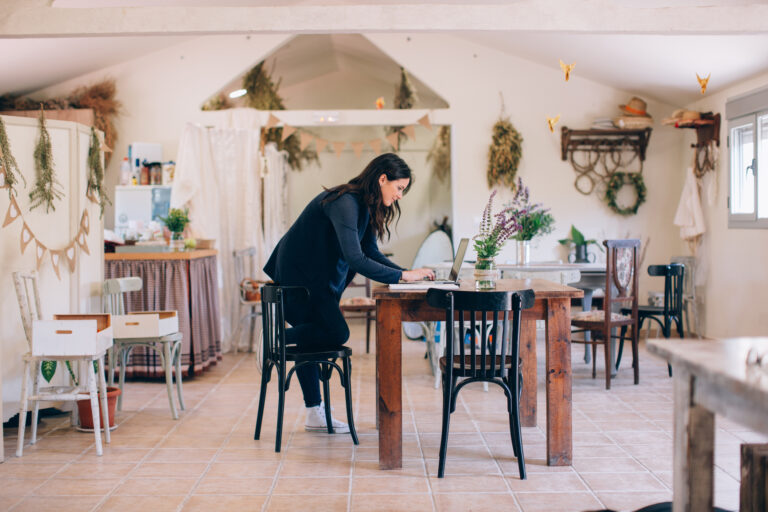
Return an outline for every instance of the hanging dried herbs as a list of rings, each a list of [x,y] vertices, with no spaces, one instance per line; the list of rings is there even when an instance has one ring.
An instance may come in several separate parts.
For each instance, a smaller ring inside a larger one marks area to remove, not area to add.
[[[206,111],[213,111],[224,110],[228,109],[233,108],[233,104],[230,101],[228,95],[220,93],[211,97],[202,105],[201,110]]]
[[[515,189],[515,178],[521,157],[523,138],[507,118],[500,118],[493,127],[492,143],[489,148],[489,160],[487,172],[487,178],[489,187],[496,185],[503,185]]]
[[[394,101],[394,108],[399,109],[412,109],[418,99],[416,91],[406,70],[402,66],[400,69],[400,84],[396,87]],[[403,140],[407,136],[402,132],[403,126],[392,126],[387,129],[387,135],[394,133],[398,133],[398,149],[402,146]]]
[[[101,143],[93,126],[91,129],[91,142],[88,154],[88,171],[87,190],[86,195],[100,205],[100,217],[104,216],[103,215],[105,204],[112,204],[104,189],[103,183],[104,179],[104,170],[101,159]]]
[[[264,68],[264,60],[249,71],[243,78],[243,87],[246,91],[245,100],[247,106],[258,110],[286,110],[282,97],[277,93],[281,82],[274,83],[271,76]],[[283,141],[282,139],[283,127],[276,127],[265,131],[261,136],[265,142],[274,142],[280,150],[286,150],[288,157],[288,163],[293,170],[301,171],[303,162],[309,163],[313,161],[319,163],[319,159],[316,151],[308,147],[301,151],[299,137],[297,133],[292,134]]]
[[[43,108],[41,104],[39,119],[39,126],[40,132],[38,141],[34,151],[34,157],[36,176],[36,183],[29,195],[31,203],[30,210],[44,204],[47,214],[50,209],[55,211],[54,200],[62,198],[61,186],[54,176],[54,166],[50,136],[47,130],[45,120]]]
[[[0,167],[4,172],[4,185],[9,187],[9,195],[16,195],[15,186],[18,182],[17,176],[22,178],[26,187],[26,180],[18,169],[18,165],[11,152],[10,145],[5,126],[0,117]]]
[[[431,162],[432,173],[443,183],[446,178],[450,176],[451,163],[450,126],[445,125],[440,127],[436,138],[434,139],[433,144],[427,155],[427,162]]]

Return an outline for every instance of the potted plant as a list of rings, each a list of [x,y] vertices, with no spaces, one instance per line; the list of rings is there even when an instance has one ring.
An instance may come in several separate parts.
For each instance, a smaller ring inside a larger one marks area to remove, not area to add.
[[[474,275],[477,289],[493,289],[499,272],[496,268],[494,259],[506,242],[519,228],[515,217],[510,215],[509,208],[505,208],[500,212],[494,215],[492,213],[492,203],[497,190],[493,190],[483,212],[479,232],[474,238],[474,248],[477,254]]]
[[[593,244],[598,247],[602,252],[603,249],[596,239],[586,239],[582,232],[581,232],[573,225],[571,225],[571,237],[559,240],[560,244],[570,247],[574,247],[574,252],[568,255],[569,262],[582,263],[589,263],[594,262],[596,258],[594,253],[588,253],[587,249],[589,245]],[[589,258],[590,254],[593,258],[590,262]],[[570,260],[573,256],[573,261]]]
[[[517,260],[517,265],[527,265],[530,261],[530,241],[537,236],[550,233],[554,227],[554,219],[548,208],[544,208],[541,203],[531,203],[529,189],[523,185],[522,179],[518,179],[516,194],[508,207],[509,215],[515,218],[518,228],[513,238],[518,241]]]
[[[167,217],[160,217],[160,219],[166,226],[171,233],[171,238],[169,246],[177,250],[183,249],[184,245],[183,236],[182,234],[186,226],[190,221],[188,214],[188,208],[181,209],[177,208],[171,208],[168,213]]]

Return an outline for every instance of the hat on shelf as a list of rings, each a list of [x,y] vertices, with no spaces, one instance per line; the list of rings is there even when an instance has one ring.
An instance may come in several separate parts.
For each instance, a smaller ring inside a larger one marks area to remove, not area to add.
[[[664,119],[660,122],[664,125],[675,125],[675,126],[688,124],[690,122],[699,120],[701,116],[700,112],[696,111],[692,111],[683,109],[677,109],[672,113],[670,117]]]
[[[637,97],[633,97],[624,105],[619,105],[619,107],[626,115],[631,116],[647,117],[651,117],[647,112],[647,105],[645,101]]]
[[[616,127],[623,129],[642,129],[651,127],[653,124],[653,120],[651,117],[637,116],[620,116],[615,118],[613,122]]]

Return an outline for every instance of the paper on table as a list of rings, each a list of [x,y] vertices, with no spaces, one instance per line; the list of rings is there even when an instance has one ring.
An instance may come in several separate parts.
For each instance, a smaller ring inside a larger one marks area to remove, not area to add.
[[[448,283],[431,283],[427,281],[423,282],[403,283],[389,284],[389,289],[394,290],[428,289],[430,288],[451,289],[459,289],[459,285]]]

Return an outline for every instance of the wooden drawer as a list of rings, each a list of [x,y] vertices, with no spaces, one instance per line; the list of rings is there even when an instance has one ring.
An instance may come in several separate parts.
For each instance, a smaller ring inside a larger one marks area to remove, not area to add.
[[[32,354],[36,356],[52,357],[67,356],[65,357],[84,356],[103,353],[113,345],[113,331],[110,320],[110,314],[97,314],[93,315],[54,315],[54,320],[46,321],[34,321],[33,326]]]
[[[150,312],[135,312],[124,315],[116,315],[112,316],[112,320],[115,338],[142,338],[163,336],[174,333],[179,331],[178,317],[176,311],[152,311]]]

